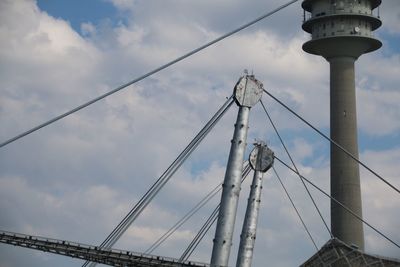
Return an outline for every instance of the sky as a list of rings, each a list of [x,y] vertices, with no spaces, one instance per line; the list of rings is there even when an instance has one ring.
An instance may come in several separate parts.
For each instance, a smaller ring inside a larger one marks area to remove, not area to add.
[[[253,73],[267,89],[325,133],[329,134],[329,65],[323,58],[307,54],[300,48],[310,37],[301,30],[302,10],[299,1],[267,19],[183,61],[70,116],[0,149],[0,229],[90,244],[99,245],[232,93],[233,87],[245,69]],[[39,0],[1,0],[0,8],[0,141],[6,140],[47,120],[115,88],[285,3],[281,0],[260,1],[222,0],[218,1],[150,0],[91,0],[81,1]],[[356,65],[356,84],[360,159],[394,185],[400,189],[399,163],[400,158],[400,3],[396,0],[384,0],[380,10],[383,26],[374,33],[384,44],[380,50],[361,56]],[[144,251],[223,179],[237,108],[234,105],[114,247],[139,252]],[[269,171],[265,176],[253,266],[298,266],[314,254],[315,250],[275,176]],[[329,193],[329,144],[264,94],[263,100],[302,174]],[[400,239],[400,195],[360,167],[364,219],[399,243]],[[319,247],[328,240],[329,236],[297,177],[276,162],[276,167]],[[81,266],[82,261],[61,256],[0,244],[0,266]],[[219,200],[219,195],[153,253],[160,255],[179,258]],[[265,140],[278,157],[288,160],[259,103],[251,109],[246,159],[255,139]],[[400,258],[400,250],[365,226],[366,252]],[[238,244],[251,178],[242,185],[230,262],[230,267],[235,263]],[[190,259],[209,263],[215,229],[213,227]],[[329,200],[311,188],[324,217],[330,221]]]

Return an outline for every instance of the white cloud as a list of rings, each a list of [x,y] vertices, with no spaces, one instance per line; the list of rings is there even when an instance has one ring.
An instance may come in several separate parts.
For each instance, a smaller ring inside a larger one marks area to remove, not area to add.
[[[385,30],[394,35],[399,34],[400,32],[400,11],[399,6],[400,8],[398,1],[394,0],[385,0],[387,1],[382,1],[382,5],[380,14],[383,21],[383,26]]]
[[[14,134],[49,117],[49,114],[59,113],[64,110],[77,100],[86,98],[90,90],[96,91],[97,84],[94,79],[96,72],[96,65],[100,59],[100,55],[95,47],[80,37],[78,33],[74,32],[66,22],[52,17],[42,12],[30,1],[3,1],[1,11],[1,49],[0,56],[2,60],[1,84],[2,88],[2,114],[1,119],[3,123],[9,123],[11,127],[3,128],[1,134],[3,138]]]
[[[82,23],[81,26],[81,31],[84,36],[88,36],[96,34],[96,28],[92,23],[88,22],[86,23]]]
[[[327,129],[329,116],[328,64],[324,59],[302,53],[301,46],[306,39],[299,26],[301,13],[298,5],[281,13],[186,60],[61,121],[0,150],[0,188],[1,228],[95,244],[100,243],[186,145],[231,93],[232,89],[243,69],[253,70],[266,88],[318,127]],[[124,24],[86,22],[81,25],[82,37],[65,21],[39,10],[33,1],[1,1],[0,6],[0,86],[1,100],[0,119],[1,129],[0,136],[3,140],[138,76],[214,38],[282,2],[280,1],[258,1],[251,5],[238,1],[171,1],[112,1],[113,5],[130,15]],[[142,251],[223,179],[236,108],[232,108],[135,223],[123,239],[117,244],[120,248]],[[270,261],[275,266],[298,265],[315,252],[275,178],[270,173],[265,180],[256,252],[255,267]],[[358,67],[357,81],[361,131],[379,137],[396,134],[399,130],[398,93],[398,54],[384,55],[377,53],[361,57]],[[263,99],[288,145],[301,172],[327,191],[329,187],[328,149],[312,139],[305,127],[265,95]],[[363,183],[365,218],[389,218],[376,224],[396,238],[399,217],[395,211],[400,206],[397,198],[383,199],[386,189],[368,177]],[[297,177],[279,167],[280,173],[320,246],[329,238]],[[178,257],[217,201],[218,196],[157,252],[161,255]],[[367,147],[361,157],[375,169],[384,171],[384,176],[397,183],[398,149],[370,151]],[[249,138],[263,138],[276,140],[261,108],[256,106],[252,111]],[[378,246],[380,238],[368,231],[366,237],[368,249],[391,256],[397,252],[387,245]],[[31,266],[69,266],[61,257],[39,256],[29,260]],[[213,229],[194,256],[196,260],[209,261]],[[240,232],[249,186],[249,180],[243,187],[236,228]],[[311,188],[325,216],[329,221],[329,201]],[[4,261],[24,266],[25,258],[11,253]],[[237,231],[232,256],[234,262],[239,235]],[[285,158],[281,147],[274,148],[281,158]]]
[[[361,168],[362,185],[364,214],[364,218],[370,223],[396,242],[400,241],[400,236],[397,228],[400,222],[400,218],[396,212],[400,204],[399,194],[365,169]],[[369,166],[390,183],[397,188],[400,188],[400,182],[398,174],[398,163],[400,159],[400,148],[393,148],[382,151],[376,151],[370,150],[363,153],[361,157]],[[397,257],[398,251],[396,247],[367,227],[365,227],[366,231],[366,249],[371,253],[389,255],[393,257]]]
[[[109,2],[110,2],[116,7],[123,10],[129,9],[128,10],[133,8],[135,4],[135,1],[133,0],[105,0]]]
[[[400,110],[396,107],[400,100],[400,93],[395,91],[374,91],[370,90],[366,91],[359,91],[358,97],[360,109],[359,107],[360,128],[372,136],[380,135],[383,136],[390,134],[395,134],[399,132],[400,128]]]

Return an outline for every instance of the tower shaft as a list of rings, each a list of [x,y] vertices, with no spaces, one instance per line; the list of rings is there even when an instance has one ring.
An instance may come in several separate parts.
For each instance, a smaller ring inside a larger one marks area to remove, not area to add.
[[[355,77],[354,69],[355,61],[362,55],[376,50],[383,46],[381,42],[373,36],[373,32],[380,27],[382,23],[379,16],[375,16],[373,10],[380,7],[382,0],[303,0],[302,6],[305,11],[302,28],[311,35],[311,39],[303,44],[303,50],[309,53],[322,56],[330,63],[330,116],[331,138],[337,143],[357,158],[358,152]],[[359,165],[355,161],[331,143],[331,196],[362,218],[362,210]],[[334,236],[349,245],[353,244],[364,250],[363,226],[362,222],[331,200],[331,229]]]
[[[330,104],[331,138],[356,157],[358,157],[358,149],[357,126],[356,103],[355,78],[354,69],[355,58],[349,57],[335,57],[329,59],[330,67]],[[346,206],[362,218],[362,207],[360,183],[359,165],[342,151],[333,144],[331,144],[331,196]],[[363,251],[364,245],[363,226],[361,221],[332,201],[331,204],[331,226],[333,235],[348,244],[355,244]]]

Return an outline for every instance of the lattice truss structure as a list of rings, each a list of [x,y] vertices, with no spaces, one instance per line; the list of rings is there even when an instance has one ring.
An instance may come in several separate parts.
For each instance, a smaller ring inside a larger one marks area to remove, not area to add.
[[[128,251],[113,249],[106,249],[88,245],[67,241],[46,238],[21,234],[8,232],[0,232],[0,243],[4,243],[16,246],[39,250],[46,252],[62,255],[103,264],[114,266],[154,267],[156,266],[167,267],[207,267],[210,265],[203,263],[199,263],[191,261],[180,262],[176,259],[132,252]]]
[[[349,267],[347,266],[355,267],[374,266],[391,267],[400,266],[400,261],[396,259],[386,258],[379,256],[367,254],[355,247],[350,246],[339,240],[340,239],[333,238],[326,243],[318,252],[307,261],[299,267],[324,267],[328,266],[337,267]]]

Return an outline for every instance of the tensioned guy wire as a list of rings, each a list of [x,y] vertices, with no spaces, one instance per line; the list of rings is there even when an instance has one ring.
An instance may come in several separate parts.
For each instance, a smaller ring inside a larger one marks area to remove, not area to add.
[[[277,98],[270,93],[264,89],[264,92],[269,96],[294,115],[304,123],[310,127],[319,134],[331,143],[341,150],[350,157],[357,162],[374,175],[398,193],[400,194],[400,190],[396,188],[396,187],[386,180],[381,176],[370,168],[356,157],[349,152],[339,144],[324,134],[310,123],[299,115],[293,110]]]
[[[145,251],[143,252],[146,254],[150,254],[156,249],[163,243],[174,233],[187,221],[205,205],[210,200],[221,190],[221,187],[222,183],[221,183],[217,186],[210,192],[198,203],[186,214],[177,222],[165,233],[159,238]]]
[[[319,250],[314,239],[311,234],[303,219],[294,203],[282,180],[276,170],[274,166],[272,168],[276,176],[284,190],[284,191],[292,205],[297,215],[301,222],[311,241],[316,249],[319,258],[324,267],[325,265],[319,254]]]
[[[351,214],[356,218],[365,224],[377,233],[393,244],[400,249],[400,245],[398,244],[380,231],[376,228],[370,224],[342,203],[327,193],[312,182],[311,181],[300,174],[286,163],[277,157],[275,155],[275,159],[277,160],[283,165],[296,174],[302,176],[303,179],[308,183],[333,201],[344,209]]]
[[[263,102],[260,100],[261,105],[267,116],[271,124],[281,143],[296,171],[299,172],[299,171],[294,161],[285,144],[277,128],[265,106]],[[333,237],[332,233],[327,224],[325,220],[312,195],[303,179],[301,179],[301,176],[299,176],[301,181],[309,196],[321,219],[331,238]]]
[[[127,87],[136,83],[173,65],[203,50],[208,47],[213,45],[218,42],[239,32],[272,15],[277,12],[298,1],[299,0],[293,0],[257,18],[252,21],[245,24],[205,44],[165,64],[139,77],[116,88],[81,105],[71,110],[53,118],[33,128],[14,137],[7,140],[0,144],[0,148],[5,146],[40,129],[49,125],[78,111],[89,106]]]
[[[179,259],[179,262],[183,262],[187,260],[193,252],[207,232],[210,228],[215,222],[218,217],[219,210],[220,206],[220,204],[218,204],[216,208],[213,211],[196,235]]]
[[[196,235],[189,245],[180,257],[179,262],[182,262],[188,260],[188,259],[195,250],[209,230],[213,224],[214,224],[218,217],[220,206],[220,204],[218,204],[201,228]],[[246,179],[251,170],[251,168],[250,164],[246,164],[243,169],[241,183]]]
[[[222,190],[222,182],[221,182],[201,200],[188,212],[176,223],[165,233],[150,246],[144,253],[146,254],[150,254],[156,249],[180,227],[187,221],[205,205],[209,201],[220,191]],[[248,164],[248,160],[244,164],[244,169],[246,169]]]
[[[134,207],[130,211],[111,233],[107,237],[100,246],[102,248],[111,248],[124,233],[133,222],[142,212],[157,194],[164,186],[183,163],[211,130],[227,111],[230,108],[234,101],[231,95],[216,113],[188,145],[151,187]],[[81,266],[94,266],[97,264],[87,261]]]
[[[202,199],[188,212],[176,223],[165,233],[158,239],[143,253],[148,254],[152,253],[156,248],[157,248],[170,236],[180,227],[196,213],[210,200],[220,191],[222,190],[222,186],[221,188],[222,183],[220,183]]]

